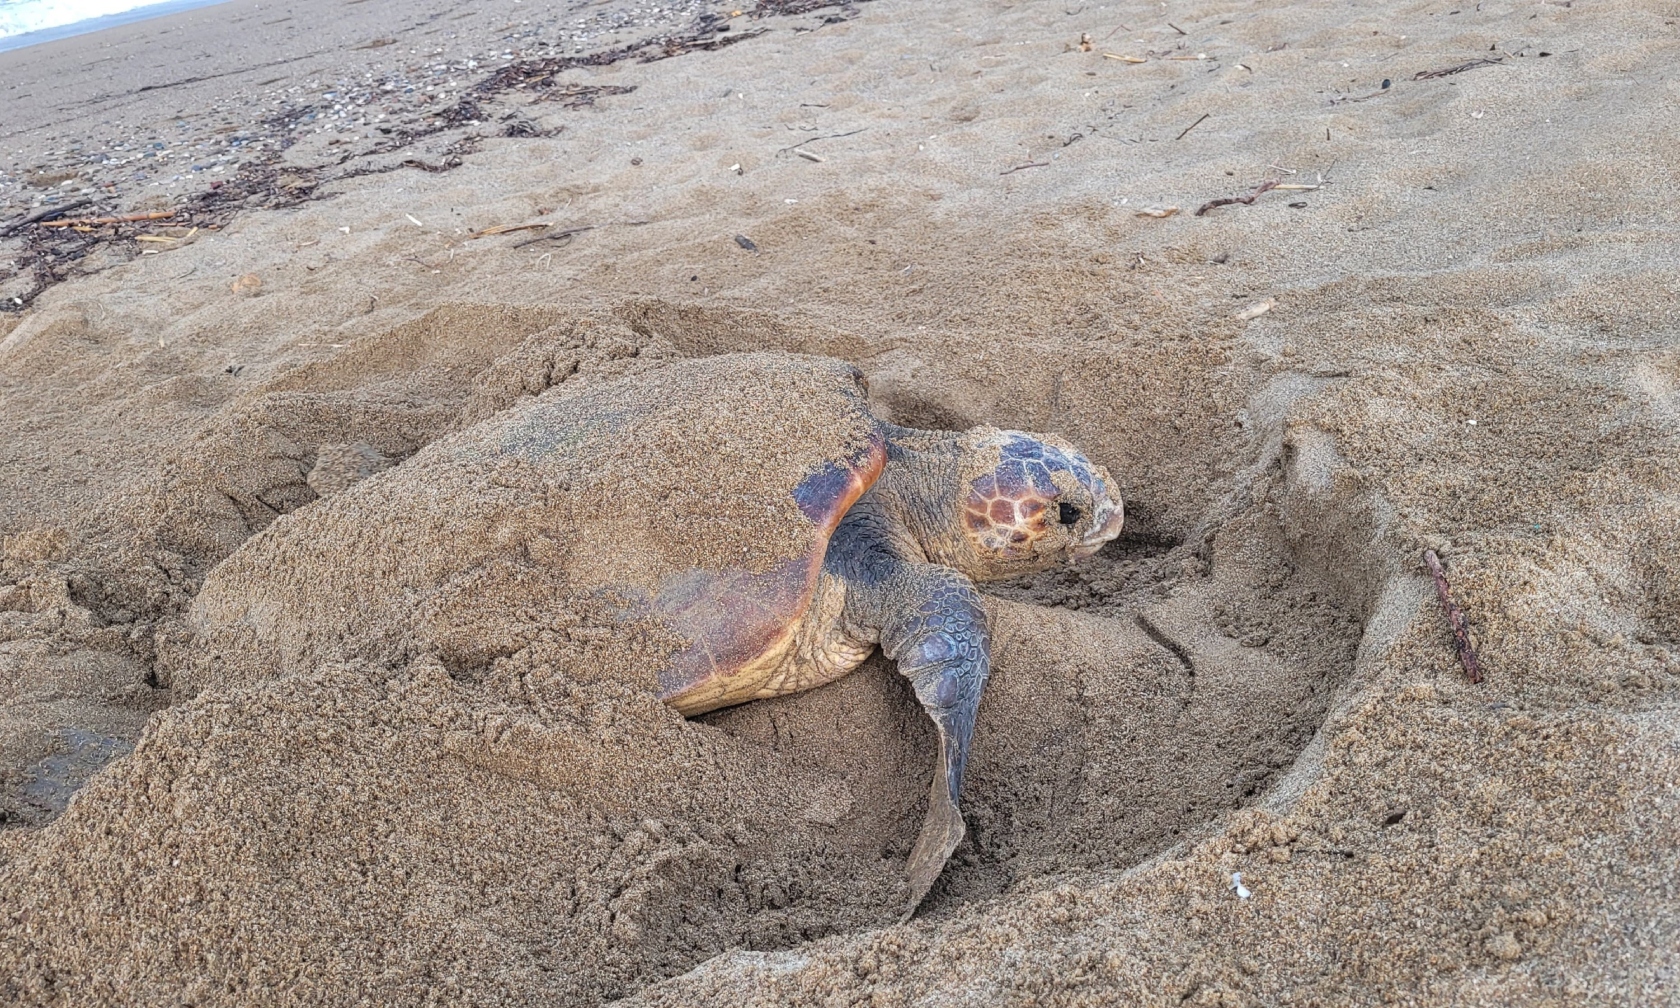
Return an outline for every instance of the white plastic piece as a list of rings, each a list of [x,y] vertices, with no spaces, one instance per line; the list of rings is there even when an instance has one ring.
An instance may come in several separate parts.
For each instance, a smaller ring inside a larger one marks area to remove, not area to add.
[[[1239,899],[1248,899],[1251,895],[1251,891],[1242,884],[1240,872],[1232,872],[1230,888],[1233,889]]]

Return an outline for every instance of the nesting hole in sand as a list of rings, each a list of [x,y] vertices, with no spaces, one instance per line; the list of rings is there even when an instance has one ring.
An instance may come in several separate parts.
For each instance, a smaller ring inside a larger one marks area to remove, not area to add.
[[[983,424],[1062,434],[1112,471],[1127,500],[1128,523],[1122,537],[1081,565],[985,586],[1006,603],[994,676],[977,726],[964,798],[969,833],[926,905],[929,912],[1000,894],[1030,878],[1133,865],[1195,833],[1217,815],[1259,800],[1306,748],[1351,666],[1371,595],[1360,548],[1333,544],[1369,541],[1368,519],[1326,483],[1323,450],[1284,439],[1278,400],[1303,390],[1275,389],[1188,344],[1047,346],[980,335],[920,335],[912,348],[774,315],[646,301],[581,316],[548,310],[453,307],[359,342],[340,358],[282,376],[229,407],[229,422],[214,432],[214,505],[190,552],[212,563],[260,524],[236,504],[280,480],[306,505],[312,464],[334,445],[366,442],[396,464],[426,442],[554,385],[615,377],[666,359],[764,350],[828,355],[852,361],[866,373],[878,410],[899,424],[960,429]],[[823,689],[714,712],[694,727],[815,770],[834,785],[799,814],[803,827],[850,845],[874,843],[884,872],[903,862],[921,820],[934,749],[932,730],[897,671],[877,656],[852,675]],[[819,902],[838,900],[858,880],[837,878]],[[822,865],[805,865],[802,885],[821,891]],[[1249,409],[1254,396],[1274,401],[1271,409]]]
[[[926,335],[909,347],[773,316],[648,302],[597,314],[458,306],[356,341],[344,355],[273,375],[225,398],[219,414],[159,468],[153,535],[143,562],[91,571],[77,598],[156,621],[161,648],[203,575],[266,524],[385,466],[395,479],[424,444],[559,384],[609,380],[670,359],[756,349],[814,353],[849,359],[867,373],[878,408],[898,422],[963,428],[979,424],[1061,433],[1112,471],[1129,504],[1125,535],[1081,566],[992,585],[997,659],[976,730],[963,802],[969,833],[924,907],[932,915],[1058,875],[1131,866],[1197,833],[1222,812],[1261,800],[1306,748],[1350,668],[1378,578],[1362,546],[1372,522],[1337,479],[1330,449],[1284,436],[1284,410],[1248,410],[1251,399],[1291,395],[1186,344],[1044,346],[991,336]],[[416,797],[396,800],[358,771],[354,779],[411,847],[416,867],[451,879],[456,840],[437,841],[433,811],[462,800],[485,808],[477,850],[507,866],[510,891],[529,892],[525,872],[556,872],[588,883],[541,890],[553,906],[530,918],[541,939],[588,959],[601,996],[615,996],[730,947],[773,948],[894,919],[904,861],[923,816],[934,751],[933,730],[900,675],[878,656],[831,686],[682,720],[649,698],[572,688],[504,656],[480,677],[413,668],[313,670],[273,685],[271,695],[305,727],[269,754],[277,766],[349,767],[324,744],[362,747],[381,776],[408,774]],[[158,719],[184,731],[229,695],[213,692]],[[318,799],[355,828],[371,813],[324,789]],[[256,740],[272,736],[271,716],[235,704]],[[332,864],[336,832],[306,831]],[[325,478],[315,469],[335,452],[347,462]],[[381,754],[391,738],[413,747],[401,759]],[[243,766],[217,764],[215,780],[238,780]],[[390,734],[367,734],[366,718],[384,719]],[[288,786],[315,790],[312,769]]]
[[[1325,476],[1334,462],[1285,438],[1280,403],[1301,390],[1262,388],[1262,380],[1186,351],[1083,346],[1066,356],[1000,340],[932,336],[914,350],[857,348],[833,333],[804,333],[737,313],[646,309],[637,324],[691,354],[774,349],[846,356],[866,372],[878,410],[900,424],[960,429],[982,424],[1062,434],[1112,471],[1128,500],[1124,535],[1080,565],[982,586],[1004,601],[995,669],[977,726],[963,802],[969,833],[923,908],[928,914],[1004,893],[1017,883],[1073,871],[1128,867],[1164,850],[1227,811],[1257,802],[1293,765],[1317,731],[1352,666],[1370,604],[1369,517]],[[878,655],[847,680],[810,693],[744,705],[701,720],[735,737],[825,761],[893,837],[882,857],[903,858],[920,818],[934,742],[908,688]],[[1231,417],[1255,390],[1271,403],[1237,424]]]

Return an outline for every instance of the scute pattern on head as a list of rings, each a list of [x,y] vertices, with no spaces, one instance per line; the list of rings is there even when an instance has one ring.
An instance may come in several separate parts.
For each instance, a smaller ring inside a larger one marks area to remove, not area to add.
[[[1019,431],[980,429],[977,449],[996,452],[996,464],[970,481],[967,496],[962,503],[964,527],[980,548],[1007,562],[1070,550],[1083,554],[1085,541],[1098,546],[1118,533],[1119,505],[1106,473],[1070,445],[1050,435],[1032,436]]]

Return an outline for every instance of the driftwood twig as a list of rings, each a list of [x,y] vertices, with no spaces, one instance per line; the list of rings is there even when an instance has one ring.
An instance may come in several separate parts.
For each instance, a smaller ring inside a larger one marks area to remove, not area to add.
[[[573,236],[596,228],[594,225],[583,225],[552,232],[547,231],[537,236],[514,243],[511,247],[518,248],[544,241],[555,241],[568,243]]]
[[[793,145],[778,149],[777,154],[796,152],[800,148],[820,141],[851,136],[866,131],[868,126],[855,130],[805,139]]]
[[[1195,216],[1202,216],[1212,209],[1221,206],[1236,204],[1252,205],[1261,194],[1279,187],[1280,183],[1278,179],[1268,179],[1260,184],[1250,193],[1244,196],[1219,198],[1206,202],[1195,211]]]
[[[1437,78],[1452,75],[1485,66],[1498,65],[1503,62],[1503,57],[1495,58],[1481,58],[1473,59],[1448,67],[1425,71],[1419,71],[1414,75],[1413,80],[1421,80]]]
[[[48,228],[90,226],[169,219],[177,215],[175,211],[160,211],[156,212],[129,214],[103,217],[63,219],[40,222],[38,226]]]
[[[549,222],[536,222],[532,223],[494,225],[478,231],[472,232],[467,235],[467,239],[476,239],[501,234],[527,230],[547,229],[553,225]]]
[[[1205,120],[1210,117],[1211,113],[1205,113],[1184,129],[1174,140],[1181,140]]]
[[[1453,635],[1456,652],[1470,682],[1477,685],[1484,680],[1479,661],[1470,640],[1468,619],[1460,607],[1451,600],[1445,574],[1438,556],[1434,550],[1426,550],[1424,556]]]
[[[6,237],[26,225],[59,216],[71,210],[92,204],[93,199],[82,199],[61,205],[45,207],[31,213],[20,219],[0,228],[0,237]]]

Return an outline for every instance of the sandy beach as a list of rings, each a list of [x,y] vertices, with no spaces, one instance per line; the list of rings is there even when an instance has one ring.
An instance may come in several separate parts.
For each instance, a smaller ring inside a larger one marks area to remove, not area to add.
[[[1398,4],[755,3],[444,4],[237,0],[0,54],[0,985],[5,1004],[1643,1005],[1667,1003],[1680,980],[1680,559],[1680,285],[1680,11],[1625,0]],[[984,424],[1063,435],[1115,475],[1128,508],[1124,535],[1078,567],[992,585],[999,652],[977,725],[963,807],[970,831],[914,920],[898,922],[904,867],[925,807],[933,733],[892,664],[877,657],[835,684],[683,720],[649,692],[637,667],[486,592],[482,639],[512,634],[469,669],[367,608],[304,632],[385,634],[389,653],[276,664],[223,649],[203,629],[207,581],[227,608],[269,590],[244,543],[333,507],[335,537],[310,548],[353,571],[399,504],[430,492],[409,461],[535,397],[597,394],[745,350],[828,355],[862,370],[876,412],[905,426],[960,430]],[[1424,560],[1438,552],[1484,673],[1470,682]]]

